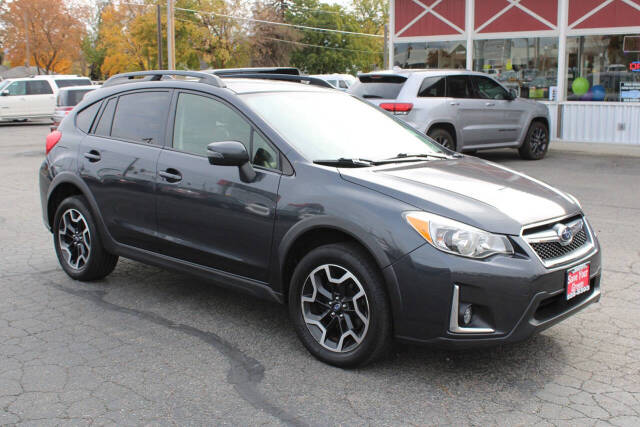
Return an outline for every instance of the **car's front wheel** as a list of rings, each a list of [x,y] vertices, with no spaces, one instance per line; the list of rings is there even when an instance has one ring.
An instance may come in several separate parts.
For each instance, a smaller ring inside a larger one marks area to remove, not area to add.
[[[333,365],[343,367],[363,366],[385,355],[390,347],[392,340],[392,323],[389,306],[381,275],[377,267],[363,249],[355,244],[342,243],[322,246],[313,250],[302,259],[296,267],[291,282],[289,297],[289,312],[296,331],[303,344],[316,358]]]
[[[526,136],[525,140],[519,149],[519,153],[522,158],[528,160],[537,160],[541,159],[546,155],[549,145],[550,136],[549,135],[549,131],[547,127],[543,122],[536,121],[531,124]]]
[[[118,256],[108,253],[104,248],[96,224],[84,198],[77,196],[67,198],[61,202],[57,209],[54,217],[53,234],[55,249],[60,264],[66,273],[73,279],[87,281],[101,279],[113,271],[118,260]]]

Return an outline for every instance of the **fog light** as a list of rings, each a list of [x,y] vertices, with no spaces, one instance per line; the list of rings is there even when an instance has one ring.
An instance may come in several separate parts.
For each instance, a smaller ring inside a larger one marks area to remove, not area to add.
[[[473,313],[471,304],[470,306],[469,304],[464,311],[463,316],[463,325],[469,325],[469,324],[471,321]]]

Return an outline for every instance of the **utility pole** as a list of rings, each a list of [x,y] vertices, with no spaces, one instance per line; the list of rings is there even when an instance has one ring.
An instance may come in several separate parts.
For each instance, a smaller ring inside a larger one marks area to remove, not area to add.
[[[157,5],[157,40],[158,60],[158,64],[157,69],[163,69],[163,57],[162,34],[161,11],[161,9],[159,2]]]
[[[24,21],[25,41],[25,67],[28,69],[30,65],[30,45],[29,40],[28,19],[27,12],[25,9],[23,16]]]
[[[384,39],[383,58],[383,69],[385,70],[389,69],[389,62],[388,47],[389,43],[388,36],[388,24],[384,24],[384,34],[383,41]]]
[[[167,44],[168,70],[175,70],[175,44],[174,13],[173,0],[167,0]]]

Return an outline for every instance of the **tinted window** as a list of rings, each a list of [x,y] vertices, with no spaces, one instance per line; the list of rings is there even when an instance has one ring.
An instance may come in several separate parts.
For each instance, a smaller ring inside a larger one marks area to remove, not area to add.
[[[503,100],[508,98],[508,94],[506,90],[500,85],[496,82],[491,79],[484,77],[473,77],[476,89],[476,98]]]
[[[74,106],[78,104],[83,98],[86,93],[92,91],[92,89],[86,89],[84,90],[69,90],[61,91],[58,96],[58,100],[57,105],[60,106]]]
[[[447,97],[460,98],[472,98],[472,92],[470,86],[470,82],[467,76],[446,76],[446,87],[447,85],[446,95]]]
[[[347,83],[343,80],[339,80],[338,83],[339,83],[339,87],[343,89],[348,89],[348,87]]]
[[[108,102],[102,113],[98,123],[94,130],[94,134],[102,136],[110,136],[112,120],[115,109],[117,98],[111,98]]]
[[[396,99],[407,77],[399,76],[394,76],[374,75],[372,76],[360,76],[358,81],[352,86],[350,92],[357,96],[368,99]]]
[[[419,90],[418,97],[445,97],[445,77],[428,77],[424,79],[424,80]]]
[[[53,94],[53,91],[50,85],[47,81],[37,80],[27,81],[26,91],[27,89],[27,95],[34,95]]]
[[[200,155],[206,155],[207,145],[213,142],[230,141],[238,141],[245,145],[247,152],[251,153],[251,126],[236,112],[224,104],[208,97],[185,93],[181,93],[178,100],[175,119],[173,147],[178,150]]]
[[[76,118],[76,125],[78,129],[85,133],[88,133],[90,128],[97,113],[101,104],[100,102],[97,102],[77,113]]]
[[[120,96],[114,116],[112,125],[111,136],[132,141],[158,144],[162,143],[165,126],[169,106],[170,98],[169,92],[139,92]]]
[[[59,89],[60,88],[68,87],[72,86],[76,86],[91,85],[91,83],[90,79],[79,79],[75,78],[77,79],[55,79],[55,82]]]
[[[26,95],[26,81],[19,81],[11,83],[6,90],[8,91],[10,96],[19,96]]]

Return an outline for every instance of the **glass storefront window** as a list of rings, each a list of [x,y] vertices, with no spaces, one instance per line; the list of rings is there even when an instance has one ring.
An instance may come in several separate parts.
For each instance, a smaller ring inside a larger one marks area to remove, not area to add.
[[[509,89],[515,89],[520,97],[544,100],[550,100],[550,88],[557,86],[557,78],[558,38],[548,37],[550,38],[522,38],[512,39],[478,40],[474,41],[474,71],[482,71],[492,76]]]
[[[586,36],[567,37],[568,70],[567,75],[567,100],[586,101],[640,102],[640,35],[594,35]]]
[[[466,41],[444,41],[442,42],[427,42],[405,43],[398,43],[394,44],[394,65],[406,69],[444,68],[453,69],[465,69],[466,65]]]

